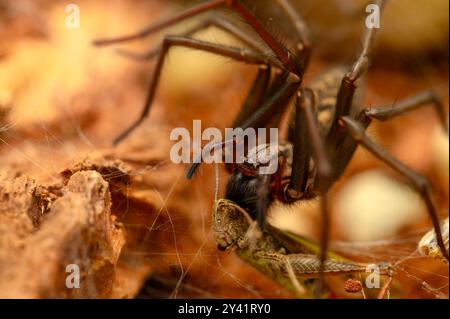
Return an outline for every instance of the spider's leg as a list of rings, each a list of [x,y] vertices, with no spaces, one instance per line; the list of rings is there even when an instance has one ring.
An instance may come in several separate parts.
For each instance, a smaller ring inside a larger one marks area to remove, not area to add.
[[[252,36],[235,25],[220,17],[216,16],[211,16],[202,21],[185,32],[179,35],[180,36],[189,37],[193,36],[199,32],[203,30],[207,29],[211,27],[216,27],[229,33],[252,49],[256,51],[261,52],[260,45]],[[126,50],[121,49],[117,49],[116,52],[126,57],[137,60],[148,60],[152,59],[158,55],[162,49],[162,43],[154,47],[148,51],[143,53],[137,53]],[[273,64],[278,63],[272,59]]]
[[[349,115],[353,105],[353,98],[357,87],[356,82],[367,70],[370,65],[372,56],[373,56],[378,30],[375,28],[367,28],[363,40],[363,48],[358,58],[349,71],[344,77],[338,92],[335,108],[335,113],[332,126],[328,134],[327,141],[327,148],[332,149],[332,150],[342,144],[346,136],[345,132],[342,132],[338,122],[340,117]],[[378,0],[377,3],[381,10],[384,6],[384,0]]]
[[[285,199],[288,201],[294,201],[301,198],[306,189],[307,183],[309,176],[308,176],[311,154],[311,144],[308,133],[306,116],[301,109],[299,98],[295,99],[295,115],[293,133],[291,139],[293,147],[292,172],[287,189],[285,191]]]
[[[255,31],[260,37],[270,48],[274,53],[278,59],[283,65],[286,70],[299,76],[303,76],[304,71],[303,69],[299,70],[298,66],[291,56],[289,52],[279,41],[275,39],[263,25],[249,9],[238,0],[229,0],[227,3],[228,6],[239,14]]]
[[[128,50],[122,49],[117,49],[115,50],[118,54],[128,58],[140,61],[151,60],[159,55],[163,48],[162,42],[158,44],[149,50],[149,51],[141,53],[132,52]],[[189,29],[185,32],[178,35],[184,37],[190,37],[201,31],[210,27],[210,22],[207,20],[205,20],[196,25]]]
[[[182,13],[171,18],[166,19],[148,27],[134,34],[110,39],[102,39],[94,41],[94,45],[101,46],[108,45],[130,41],[143,38],[151,34],[162,30],[186,19],[211,10],[224,6],[229,8],[239,14],[254,30],[265,43],[273,52],[284,68],[289,71],[298,75],[303,75],[303,70],[299,70],[297,64],[293,60],[287,49],[269,33],[269,32],[250,10],[238,0],[210,0],[206,2],[189,9]]]
[[[225,19],[218,16],[213,16],[206,19],[210,26],[214,26],[225,31],[229,33],[248,46],[258,52],[262,53],[263,50],[259,41],[257,40],[250,34],[236,25],[230,22]]]
[[[263,104],[267,90],[268,89],[271,75],[271,69],[270,64],[266,66],[261,66],[259,69],[252,87],[246,99],[242,108],[234,122],[233,127],[240,127],[242,122],[259,106]]]
[[[260,128],[267,127],[268,123],[271,123],[272,118],[280,118],[280,114],[284,112],[289,101],[297,90],[300,84],[299,78],[295,75],[291,73],[288,77],[286,82],[282,86],[273,96],[269,97],[265,104],[261,107],[253,112],[245,121],[243,121],[241,126],[244,130],[248,128]],[[270,176],[262,176],[263,181],[262,181],[260,189],[258,191],[257,216],[258,224],[262,230],[264,227],[266,217],[269,203]]]
[[[271,83],[266,92],[266,94],[265,98],[267,99],[272,96],[274,96],[278,92],[280,87],[281,87],[287,82],[290,75],[289,73],[283,71],[278,69],[274,69],[274,77]],[[270,128],[271,127],[278,127],[282,116],[283,116],[283,112],[279,112],[279,113],[275,115],[268,121],[266,123],[264,127]]]
[[[302,65],[306,68],[310,58],[311,50],[311,44],[309,31],[307,26],[302,16],[298,12],[292,5],[290,0],[275,0],[278,4],[284,11],[290,20],[291,20],[294,27],[295,28],[300,41],[297,46],[297,51],[299,55],[302,60]]]
[[[370,66],[374,53],[376,44],[376,40],[380,29],[374,27],[369,29],[366,25],[366,31],[364,35],[363,42],[363,48],[358,58],[344,78],[344,81],[354,85],[358,78],[360,78],[367,70]],[[375,4],[380,8],[380,13],[384,8],[385,0],[377,0]],[[340,90],[345,89],[344,87]]]
[[[231,59],[249,64],[258,65],[267,65],[268,63],[267,59],[263,56],[248,49],[240,49],[207,42],[184,37],[172,36],[166,36],[163,42],[162,48],[151,80],[148,95],[141,116],[123,133],[114,141],[114,145],[118,143],[128,136],[131,132],[139,126],[148,115],[153,101],[165,59],[171,47],[176,46],[180,46],[198,50],[204,51],[231,58]]]
[[[241,127],[242,129],[253,128],[262,128],[266,127],[271,121],[274,117],[278,117],[285,112],[287,106],[292,97],[295,93],[300,85],[300,78],[296,75],[290,72],[286,80],[277,90],[273,95],[268,97],[268,98],[263,105],[249,115],[249,117],[242,122]]]
[[[237,128],[241,126],[242,122],[246,120],[254,110],[258,107],[263,104],[266,97],[266,93],[270,83],[271,73],[271,68],[270,64],[260,66],[257,74],[251,89],[245,101],[241,110],[237,116],[232,127]],[[191,179],[195,173],[201,161],[197,159],[195,162],[198,165],[192,165],[187,174],[188,179]],[[229,141],[229,143],[218,143],[209,146],[215,148],[224,147],[229,147],[234,145],[234,141]],[[227,167],[229,169],[231,168],[228,164]]]
[[[434,92],[430,91],[425,91],[411,97],[407,99],[401,101],[394,106],[396,107],[386,108],[387,107],[368,108],[364,111],[366,116],[370,118],[376,119],[382,121],[388,120],[392,118],[417,109],[431,104],[434,108],[444,129],[448,134],[448,126],[446,120],[446,113],[444,107],[439,98]]]
[[[353,99],[357,86],[357,81],[369,67],[374,51],[377,37],[379,30],[375,28],[367,28],[363,40],[363,49],[356,61],[347,73],[342,80],[337,96],[334,116],[331,127],[328,133],[325,141],[326,145],[326,149],[332,161],[333,168],[331,181],[337,180],[341,176],[352,157],[357,146],[355,142],[339,124],[339,119],[343,116],[347,116],[352,113],[354,106]],[[370,119],[360,113],[358,120],[367,127],[370,123]],[[376,3],[379,7],[381,12],[384,7],[385,0],[377,0]]]
[[[286,193],[286,197],[298,195],[291,200],[299,199],[302,195],[305,175],[308,175],[308,171],[304,170],[309,164],[309,154],[306,155],[306,159],[300,154],[304,152],[301,143],[297,139],[305,140],[305,136],[300,136],[302,128],[300,126],[306,122],[307,133],[312,151],[312,155],[316,164],[317,170],[317,188],[321,197],[321,204],[322,226],[320,256],[322,273],[321,274],[320,287],[323,283],[323,272],[326,259],[329,240],[329,221],[328,198],[327,194],[332,175],[332,169],[319,129],[319,124],[315,115],[314,108],[314,97],[312,91],[308,89],[303,89],[300,93],[299,100],[296,104],[296,114],[294,149],[293,169],[289,187]],[[319,296],[322,288],[319,287]]]
[[[144,38],[150,35],[163,30],[166,28],[178,23],[184,20],[202,13],[215,9],[224,5],[228,0],[211,0],[197,6],[191,8],[180,14],[173,17],[167,18],[160,21],[145,28],[140,31],[133,34],[118,37],[107,39],[100,39],[93,41],[93,44],[97,46],[103,46],[127,42]]]
[[[273,118],[277,117],[285,111],[288,103],[300,85],[300,80],[294,73],[289,73],[285,82],[280,85],[273,95],[269,96],[263,104],[253,112],[250,112],[246,118],[243,118],[238,128],[242,128],[244,130],[251,128],[257,129],[260,128],[266,128]],[[201,159],[196,159],[195,163],[190,166],[187,176],[189,180],[194,176],[200,165]],[[217,147],[225,147],[228,145],[233,145],[234,140],[227,140],[224,142],[214,144],[206,148],[208,152]]]
[[[409,181],[414,188],[419,192],[425,203],[435,231],[438,244],[444,256],[448,261],[448,253],[443,240],[436,208],[431,198],[431,195],[429,183],[425,177],[414,171],[394,157],[384,149],[372,141],[365,132],[365,128],[359,122],[347,117],[342,117],[340,123],[348,132],[355,141],[367,149],[375,156],[388,165]]]

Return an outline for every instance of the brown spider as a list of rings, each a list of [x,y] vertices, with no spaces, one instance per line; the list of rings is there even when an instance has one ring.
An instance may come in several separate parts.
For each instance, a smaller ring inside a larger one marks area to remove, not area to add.
[[[395,108],[367,108],[360,110],[354,98],[358,80],[368,69],[373,55],[377,28],[367,28],[364,37],[362,52],[347,72],[337,69],[328,72],[306,87],[302,82],[310,56],[311,46],[307,28],[302,18],[287,0],[277,0],[273,2],[285,13],[290,24],[295,45],[289,48],[276,38],[256,16],[245,1],[231,0],[208,0],[174,17],[163,20],[135,34],[112,39],[94,41],[97,46],[109,45],[142,38],[193,16],[220,8],[228,8],[241,17],[257,35],[259,39],[226,20],[218,17],[208,18],[181,36],[165,36],[161,45],[139,58],[150,58],[157,55],[158,59],[150,85],[148,97],[141,116],[133,125],[116,139],[115,144],[124,139],[148,116],[153,101],[165,58],[171,47],[178,46],[209,52],[259,67],[259,71],[246,101],[234,124],[237,129],[279,127],[283,115],[294,99],[287,141],[292,151],[278,153],[281,165],[274,175],[262,175],[245,165],[231,165],[231,176],[227,186],[226,199],[232,201],[249,213],[263,229],[268,208],[275,199],[287,204],[320,196],[322,217],[321,256],[322,268],[325,262],[328,243],[328,229],[329,225],[327,193],[332,185],[340,178],[351,159],[358,145],[362,146],[409,181],[424,200],[436,234],[438,245],[448,261],[448,254],[442,236],[436,209],[431,198],[428,180],[402,163],[377,144],[366,134],[366,130],[373,119],[384,121],[429,104],[433,105],[442,123],[447,131],[445,110],[434,92],[423,92],[398,103]],[[191,35],[212,25],[225,30],[245,43],[249,48],[238,48],[192,39]],[[191,179],[199,165],[194,163],[187,176]],[[377,0],[376,4],[382,9],[384,5],[384,0]],[[261,40],[266,48],[270,49],[271,55],[261,45]]]

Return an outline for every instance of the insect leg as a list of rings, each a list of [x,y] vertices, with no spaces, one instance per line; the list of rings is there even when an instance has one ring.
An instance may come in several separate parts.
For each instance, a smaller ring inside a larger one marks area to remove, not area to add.
[[[149,114],[161,73],[166,56],[172,46],[180,46],[212,53],[228,57],[234,60],[256,65],[267,65],[268,63],[267,59],[263,56],[249,49],[240,49],[211,43],[184,37],[172,36],[166,36],[163,42],[162,48],[151,80],[147,99],[140,117],[123,133],[113,142],[117,144],[129,135],[132,131],[138,127]]]
[[[431,104],[434,108],[444,129],[448,132],[448,126],[446,122],[446,113],[444,107],[439,98],[434,92],[430,91],[426,91],[418,94],[407,99],[401,101],[392,108],[368,108],[364,110],[365,115],[372,118],[382,121],[388,120],[392,118],[417,109],[417,108],[429,105]]]
[[[348,261],[343,261],[331,259],[327,259],[324,266],[321,265],[321,260],[316,255],[304,254],[285,254],[278,252],[264,251],[260,250],[252,254],[254,260],[248,261],[268,276],[272,278],[280,284],[296,291],[302,296],[306,295],[301,291],[306,291],[301,284],[301,279],[318,278],[322,272],[328,275],[360,274],[370,272],[367,264],[355,263]],[[380,291],[380,296],[385,294],[392,280],[393,270],[391,265],[387,264],[378,264],[380,274],[388,276],[386,283]],[[287,277],[290,282],[285,282]],[[266,265],[262,267],[258,267],[258,265]]]
[[[289,258],[285,258],[287,257],[285,255],[283,259],[282,257],[281,260],[284,260],[286,270],[288,274],[289,278],[294,286],[299,295],[305,295],[306,293],[306,289],[302,286],[298,280],[294,270],[291,264],[291,262]]]
[[[389,300],[389,290],[393,280],[393,277],[391,276],[389,276],[382,288],[381,288],[379,293],[377,297],[377,299],[383,299],[388,298]]]
[[[286,264],[286,259],[288,259],[293,270],[296,276],[303,277],[318,277],[321,271],[326,273],[327,274],[338,274],[361,273],[366,272],[367,265],[363,264],[355,263],[344,261],[340,261],[332,259],[328,259],[325,264],[325,267],[321,270],[321,260],[316,255],[304,254],[285,254],[274,252],[267,252],[259,251],[254,253],[255,258],[262,259],[272,263],[282,272],[287,273],[285,268]],[[381,272],[385,273],[390,266],[386,264],[387,265],[380,265]]]
[[[347,129],[347,130],[355,141],[370,151],[374,155],[392,168],[409,181],[415,189],[419,192],[425,203],[435,231],[438,244],[445,258],[448,260],[448,252],[445,246],[436,209],[431,197],[429,184],[426,178],[414,171],[394,157],[384,149],[372,141],[367,135],[363,126],[359,122],[347,117],[343,117],[340,122],[343,127]]]

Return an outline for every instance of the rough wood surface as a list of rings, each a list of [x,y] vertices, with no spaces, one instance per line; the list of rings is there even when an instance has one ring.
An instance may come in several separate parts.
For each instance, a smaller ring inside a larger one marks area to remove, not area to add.
[[[122,227],[111,214],[111,199],[108,184],[97,171],[85,171],[76,173],[69,178],[67,184],[55,190],[38,184],[27,176],[21,176],[10,182],[3,182],[0,186],[0,195],[2,206],[0,213],[0,244],[2,248],[0,252],[0,297],[4,298],[107,297],[111,295],[115,276],[115,267],[125,241],[125,233]],[[67,289],[65,285],[67,274],[66,267],[71,264],[79,265],[81,273],[81,282],[80,289]]]

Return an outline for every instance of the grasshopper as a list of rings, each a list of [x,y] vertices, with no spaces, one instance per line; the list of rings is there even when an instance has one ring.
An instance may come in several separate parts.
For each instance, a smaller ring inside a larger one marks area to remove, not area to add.
[[[321,270],[321,261],[317,254],[320,249],[316,244],[298,235],[278,229],[268,224],[263,232],[258,230],[256,223],[246,211],[230,200],[220,199],[216,203],[213,215],[213,227],[217,244],[220,250],[225,251],[234,249],[238,257],[283,287],[294,292],[300,298],[310,298],[314,297],[315,280],[319,277]],[[329,251],[322,271],[326,276],[335,275],[347,275],[368,273],[374,268],[367,264],[353,262]],[[381,275],[387,277],[386,283],[390,284],[394,271],[391,265],[387,263],[374,264]]]

